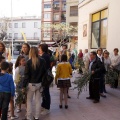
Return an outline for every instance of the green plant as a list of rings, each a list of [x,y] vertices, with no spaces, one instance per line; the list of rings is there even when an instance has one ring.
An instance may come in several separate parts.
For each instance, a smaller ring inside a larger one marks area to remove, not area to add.
[[[77,86],[73,88],[78,90],[78,98],[80,94],[85,87],[87,88],[87,83],[89,82],[91,75],[91,73],[87,72],[84,73],[84,74],[76,78],[76,79],[73,83]]]

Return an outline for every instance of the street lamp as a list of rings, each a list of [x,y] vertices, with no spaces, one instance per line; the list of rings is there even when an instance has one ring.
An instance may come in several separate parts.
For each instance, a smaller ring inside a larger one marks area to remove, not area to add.
[[[12,2],[14,1],[11,0],[11,25],[12,37],[12,60],[13,58],[13,3]]]

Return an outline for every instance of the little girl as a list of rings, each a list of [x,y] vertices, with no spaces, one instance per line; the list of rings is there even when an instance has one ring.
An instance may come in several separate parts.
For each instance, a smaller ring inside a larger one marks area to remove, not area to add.
[[[15,66],[15,79],[16,89],[16,93],[18,89],[19,91],[22,87],[23,82],[24,78],[25,64],[26,64],[25,59],[25,57],[23,56],[19,56],[16,61]],[[21,112],[21,104],[19,104],[18,107],[17,113]],[[17,94],[19,94],[18,92]]]
[[[57,85],[58,88],[60,88],[60,106],[59,104],[60,110],[63,106],[62,107],[63,96],[64,94],[65,105],[65,109],[68,109],[68,96],[67,91],[70,86],[71,88],[71,84],[70,79],[72,74],[72,70],[71,66],[69,62],[67,62],[67,55],[62,55],[61,59],[61,63],[58,64],[56,74],[55,81]]]

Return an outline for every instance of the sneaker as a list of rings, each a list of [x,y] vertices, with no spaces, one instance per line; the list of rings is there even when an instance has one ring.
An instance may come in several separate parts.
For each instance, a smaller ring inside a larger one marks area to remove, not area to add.
[[[11,117],[11,120],[14,120],[19,118],[19,117],[15,115],[16,116]]]
[[[20,113],[21,111],[21,109],[17,109],[17,113]]]
[[[42,111],[41,114],[42,115],[46,115],[50,113],[50,110],[44,109],[43,113]]]
[[[106,98],[106,97],[107,96],[102,93],[100,93],[100,96]]]
[[[10,118],[12,116],[8,114],[7,117]]]

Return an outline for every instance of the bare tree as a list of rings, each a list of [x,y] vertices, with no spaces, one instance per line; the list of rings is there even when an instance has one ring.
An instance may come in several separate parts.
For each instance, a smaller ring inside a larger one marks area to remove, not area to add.
[[[1,18],[0,21],[0,40],[4,41],[2,40],[7,39],[7,31],[9,19],[7,18]]]
[[[42,29],[44,29],[44,31],[50,31],[47,29],[51,29],[52,31],[52,39],[56,44],[59,48],[63,45],[64,45],[67,39],[70,43],[70,38],[74,37],[74,35],[75,37],[78,31],[78,28],[65,23],[60,23],[58,24],[51,24],[46,26],[42,26]]]

